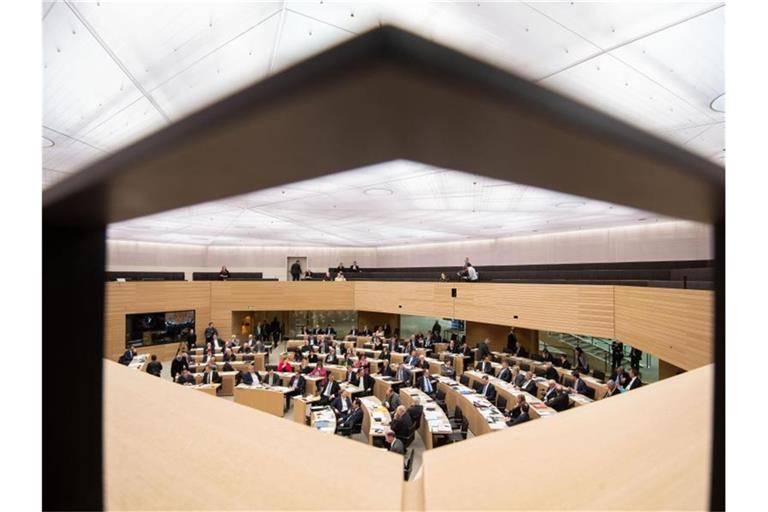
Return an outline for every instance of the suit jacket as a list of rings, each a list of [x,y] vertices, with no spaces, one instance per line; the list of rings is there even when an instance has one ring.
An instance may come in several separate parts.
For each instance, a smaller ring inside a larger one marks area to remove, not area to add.
[[[491,375],[493,375],[493,367],[491,363],[489,362],[481,361],[483,362],[478,362],[477,368],[482,372]]]
[[[222,371],[234,371],[234,368],[228,360],[227,362],[225,362],[222,368]]]
[[[634,380],[630,379],[625,388],[627,391],[641,387],[643,384],[640,378],[636,377]]]
[[[493,385],[489,382],[485,391],[481,389],[480,393],[484,395],[489,401],[494,402],[496,397],[496,391]]]
[[[560,366],[564,369],[571,369],[572,367],[569,361],[566,358],[566,360],[562,362],[562,365],[558,360],[558,366]]]
[[[554,409],[559,412],[561,412],[568,409],[570,401],[569,398],[568,393],[562,392],[564,393],[558,393],[555,397],[550,399],[551,400],[546,401],[546,405]]]
[[[548,389],[544,395],[543,400],[544,402],[548,402],[550,400],[556,397],[558,393],[556,389],[552,388],[553,389]]]
[[[356,372],[352,372],[350,377],[350,372],[347,372],[347,381],[351,384],[356,386],[359,384],[359,380],[358,376]]]
[[[389,451],[403,455],[404,455],[405,451],[405,448],[403,443],[400,439],[396,438],[395,438],[393,442],[388,449],[388,451]]]
[[[606,398],[614,396],[621,394],[621,393],[618,387],[615,387],[612,392],[610,391],[609,391],[605,394],[604,398]]]
[[[193,375],[189,374],[185,380],[184,376],[180,373],[177,378],[177,382],[180,384],[193,384],[191,385],[197,384]]]
[[[401,399],[397,393],[393,392],[390,396],[386,397],[385,398],[382,403],[390,412],[395,410],[401,403]]]
[[[146,372],[159,377],[161,373],[162,369],[162,364],[158,361],[152,361],[147,365]]]
[[[338,393],[340,388],[338,382],[334,381],[331,386],[330,392],[330,396],[336,396]],[[328,385],[328,382],[325,382],[319,390],[319,394],[322,396],[325,396],[325,391]]]
[[[478,346],[478,350],[476,352],[476,360],[478,361],[482,361],[484,360],[485,356],[490,355],[490,351],[486,343],[485,342],[481,342]]]
[[[396,436],[400,438],[407,438],[410,434],[410,430],[412,426],[412,421],[409,415],[406,413],[401,416],[401,417],[393,419],[390,425]]]
[[[325,361],[326,364],[337,364],[338,360],[338,356],[336,355],[335,350],[330,350],[327,355]]]
[[[383,376],[387,376],[392,377],[396,374],[395,373],[391,366],[387,365],[387,366],[381,368],[380,372],[379,373]]]
[[[359,424],[362,424],[363,416],[362,408],[358,408],[355,410],[351,410],[347,416],[341,421],[341,426],[347,428],[351,428]]]
[[[369,375],[364,375],[360,382],[359,386],[363,387],[364,390],[372,390],[374,386],[375,382],[373,378]]]
[[[522,390],[527,392],[535,397],[537,394],[537,385],[534,379],[529,380],[531,381],[524,382],[522,386],[521,387]]]
[[[512,426],[520,424],[530,420],[529,413],[525,412],[527,413],[522,413],[520,414],[515,418],[507,422],[507,426]]]
[[[557,381],[561,380],[559,374],[553,365],[552,367],[547,368],[546,373],[545,371],[545,376],[548,380],[551,379]]]
[[[243,383],[250,386],[251,385],[256,384],[261,382],[261,377],[259,376],[259,380],[255,383],[253,377],[250,372],[243,372],[242,379],[242,383]],[[259,375],[258,373],[256,374]]]
[[[203,379],[202,383],[204,384],[215,383],[220,383],[221,381],[218,371],[214,371],[207,373],[203,373]]]
[[[293,387],[298,378],[298,383],[296,389],[303,395],[305,391],[306,384],[306,380],[302,374],[299,374],[298,377],[296,375],[292,376],[289,382],[289,387]]]
[[[395,375],[395,379],[400,379],[406,383],[412,382],[412,374],[409,369],[405,368],[401,365],[398,369]],[[402,374],[402,377],[399,376]]]
[[[183,358],[179,361],[174,358],[171,364],[171,375],[174,379],[176,375],[180,374],[184,368],[189,368],[188,362]]]
[[[581,378],[580,378],[574,383],[573,387],[574,389],[577,393],[586,395],[587,391],[587,386]]]
[[[264,383],[273,386],[277,386],[281,385],[281,377],[278,375],[273,373],[273,374],[270,380],[269,374],[264,377]]]
[[[416,382],[416,387],[420,390],[426,392],[424,380],[425,380],[425,375],[421,374],[417,379]],[[430,376],[429,381],[431,388],[431,393],[435,392],[437,388],[437,382],[434,377]]]
[[[626,387],[629,383],[630,378],[628,372],[623,372],[620,378],[617,373],[613,372],[615,373],[609,378],[614,381],[617,386],[622,387]]]
[[[519,374],[515,377],[514,384],[518,386],[522,386],[526,379],[525,380],[525,375],[522,373],[517,373]]]
[[[500,373],[496,376],[500,379],[505,381],[509,383],[511,380],[512,374],[510,369],[502,367],[499,372]]]
[[[331,405],[334,410],[338,414],[347,414],[351,412],[352,408],[352,400],[348,398],[344,399],[342,396],[338,396],[332,401]],[[346,413],[342,413],[343,405],[346,401]]]

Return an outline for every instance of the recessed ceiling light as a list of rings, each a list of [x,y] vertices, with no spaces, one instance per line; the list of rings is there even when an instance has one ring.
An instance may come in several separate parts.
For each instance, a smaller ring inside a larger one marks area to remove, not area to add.
[[[374,188],[365,189],[364,194],[372,196],[386,196],[394,194],[391,189],[383,188],[378,188],[374,187]]]
[[[710,108],[714,111],[721,113],[725,113],[725,93],[723,93],[718,96],[712,100],[710,104]]]
[[[563,202],[556,204],[557,209],[558,208],[579,208],[585,206],[586,203],[582,201],[565,201],[567,202]]]
[[[43,136],[42,137],[42,147],[45,148],[49,148],[55,146],[55,142],[51,139],[47,137]]]

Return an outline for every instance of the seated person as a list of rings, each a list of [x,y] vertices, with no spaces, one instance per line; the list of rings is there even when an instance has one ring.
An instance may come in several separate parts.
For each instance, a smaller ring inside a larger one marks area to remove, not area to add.
[[[230,361],[227,361],[223,363],[222,371],[234,371],[234,367],[232,365]]]
[[[135,347],[131,346],[124,353],[118,360],[119,363],[125,365],[129,365],[130,363],[137,354]]]
[[[559,360],[556,361],[556,365],[563,368],[564,369],[571,369],[572,367],[570,363],[564,354],[560,354],[559,356]]]
[[[189,364],[185,353],[183,354],[177,354],[171,364],[171,377],[174,381],[177,376],[181,373],[184,368],[189,369]]]
[[[395,380],[403,382],[405,386],[410,386],[412,381],[412,374],[410,370],[403,364],[399,364],[395,376]]]
[[[485,397],[491,402],[495,402],[496,396],[496,391],[494,387],[489,380],[488,375],[483,375],[481,382],[483,388],[478,392]]]
[[[544,348],[541,354],[543,363],[544,362],[554,362],[554,358],[547,348]]]
[[[581,347],[577,346],[575,349],[576,355],[576,366],[578,371],[585,374],[589,374],[589,366],[588,361],[586,355]]]
[[[352,401],[351,406],[352,407],[348,414],[345,415],[337,425],[337,430],[344,431],[349,431],[362,424],[363,418],[363,413],[361,407],[361,401],[357,398]]]
[[[409,437],[412,426],[412,420],[406,409],[402,404],[396,408],[390,427],[398,438],[402,439],[406,439]]]
[[[619,388],[624,388],[628,385],[630,380],[629,375],[625,372],[623,367],[618,367],[615,371],[610,378]]]
[[[512,381],[512,372],[510,368],[509,369],[509,364],[507,360],[502,360],[502,366],[497,376],[500,379],[508,383]]]
[[[328,352],[328,353],[325,359],[325,364],[338,364],[339,359],[335,349],[331,348]]]
[[[368,361],[365,353],[361,353],[357,360],[354,364],[353,366],[356,368],[361,368],[370,367],[370,365],[369,361]]]
[[[519,388],[525,382],[526,378],[525,374],[521,371],[519,366],[515,365],[512,369],[513,376],[511,381],[515,386]]]
[[[530,420],[529,411],[529,404],[525,402],[520,405],[520,412],[518,416],[513,419],[507,420],[507,425],[511,427]]]
[[[606,384],[606,386],[608,390],[604,396],[604,398],[612,397],[621,393],[619,389],[615,384],[616,383],[612,380],[608,380]]]
[[[419,361],[417,365],[417,367],[424,369],[428,369],[429,367],[429,362],[426,360],[426,356],[422,353],[419,357]]]
[[[331,406],[336,414],[337,418],[343,418],[351,412],[352,406],[352,402],[350,393],[348,391],[344,391],[332,400]]]
[[[208,384],[221,383],[221,379],[218,373],[215,368],[207,364],[204,369],[203,375],[202,384]]]
[[[451,358],[446,358],[446,360],[442,363],[441,368],[441,375],[455,380],[456,373],[453,367]]]
[[[326,405],[330,404],[333,399],[338,395],[340,388],[338,383],[336,382],[334,374],[330,373],[325,380],[319,387],[320,391],[320,405]]]
[[[184,368],[181,372],[177,377],[176,381],[180,384],[192,385],[196,384],[195,378],[190,372],[188,368]]]
[[[641,387],[643,384],[640,378],[639,372],[634,368],[630,368],[629,375],[629,383],[624,387],[625,391],[629,391]]]
[[[546,405],[559,412],[564,411],[568,409],[570,405],[570,401],[568,393],[566,389],[560,384],[556,384],[556,390],[553,396],[545,401]]]
[[[379,359],[390,361],[391,359],[391,352],[390,348],[388,344],[386,344],[382,346],[382,351],[379,356]]]
[[[417,378],[416,383],[416,387],[428,395],[433,397],[437,384],[436,380],[431,376],[428,368],[422,372],[422,375]]]
[[[276,374],[272,368],[270,367],[264,379],[264,384],[271,386],[281,386],[281,380],[280,376]]]
[[[547,390],[542,398],[543,401],[546,402],[556,397],[558,393],[558,385],[556,380],[550,379],[548,382],[548,386]]]
[[[158,362],[156,354],[152,354],[150,357],[151,361],[147,364],[146,372],[159,378],[162,370],[162,363]]]
[[[411,350],[410,355],[409,357],[405,358],[405,364],[407,364],[411,366],[417,367],[419,363],[419,358],[416,350]]]
[[[277,372],[292,372],[292,368],[291,364],[287,355],[281,355],[277,367]]]
[[[308,361],[306,358],[302,359],[300,365],[299,364],[299,369],[302,374],[310,374],[313,369],[308,363]]]
[[[516,347],[515,351],[512,356],[514,356],[522,358],[527,358],[529,355],[527,351],[523,345],[521,344],[517,344]]]
[[[314,369],[310,371],[309,376],[317,376],[321,377],[323,381],[327,378],[329,372],[325,369],[322,361],[318,361]]]
[[[316,363],[320,360],[319,359],[315,351],[311,350],[312,351],[309,351],[306,357],[309,363]]]
[[[388,446],[388,451],[404,455],[405,449],[403,442],[397,438],[393,430],[387,430],[385,434],[385,438],[387,442]]]
[[[379,372],[380,375],[386,377],[392,377],[396,374],[390,365],[390,363],[389,359],[384,359],[382,362],[382,366]]]
[[[571,392],[577,393],[579,394],[586,395],[587,391],[587,386],[583,380],[581,379],[580,374],[576,369],[571,373],[575,380],[572,386],[569,388]]]
[[[347,364],[345,376],[345,381],[355,386],[359,384],[358,375],[357,371],[352,364]]]
[[[360,370],[359,371],[358,378],[359,382],[358,386],[363,387],[363,396],[367,396],[372,394],[375,381],[370,375],[368,366]]]
[[[557,371],[553,366],[552,362],[547,362],[545,366],[545,378],[548,379],[559,381],[560,377],[559,373]]]
[[[515,404],[511,410],[509,410],[509,414],[505,414],[508,420],[513,419],[520,415],[522,411],[521,404],[527,404],[526,396],[522,394],[516,396]]]
[[[534,376],[533,372],[529,371],[525,373],[525,379],[523,384],[518,388],[530,394],[535,397],[537,394],[537,385]]]
[[[392,413],[401,405],[401,401],[399,395],[395,392],[391,386],[387,388],[385,398],[381,403]]]
[[[243,372],[241,379],[242,383],[250,386],[260,384],[262,379],[258,372],[257,372],[255,364],[250,364],[247,372]]]
[[[297,366],[294,371],[294,373],[287,386],[291,389],[285,393],[286,403],[285,410],[288,410],[292,396],[300,396],[304,394],[306,387],[306,379]]]

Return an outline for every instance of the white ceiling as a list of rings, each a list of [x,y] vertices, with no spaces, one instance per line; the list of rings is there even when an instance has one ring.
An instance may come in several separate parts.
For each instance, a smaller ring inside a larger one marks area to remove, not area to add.
[[[43,2],[43,183],[46,187],[89,163],[251,83],[380,24],[391,23],[514,72],[663,137],[719,163],[725,159],[724,114],[709,107],[713,100],[724,93],[724,4],[703,2],[588,3],[576,2],[429,2],[416,0],[363,2],[295,1],[273,2]],[[265,212],[232,208],[236,199],[198,207],[221,211],[216,227],[163,215],[168,224],[152,230],[128,230],[128,222],[109,231],[112,238],[199,243],[252,243],[253,235],[222,236],[222,222],[234,233],[234,224],[257,222]],[[349,233],[314,233],[313,244],[367,243],[364,233],[351,226]],[[397,225],[400,210],[412,210],[412,201],[433,206],[446,198],[412,197],[409,193],[395,199],[387,220]],[[499,233],[489,228],[482,238],[506,237],[516,224],[550,230],[542,215],[537,222],[515,210],[517,216]],[[591,212],[592,202],[587,200],[588,220],[579,214],[572,223],[555,222],[560,231],[594,224],[605,211]],[[455,187],[441,180],[467,175],[432,171],[429,183],[439,195]],[[419,241],[454,240],[431,224],[423,231],[412,226]],[[390,236],[382,225],[375,241],[409,240],[405,224]],[[291,242],[263,230],[258,244]],[[467,196],[450,203],[453,216],[466,211]],[[629,220],[612,214],[603,219],[608,226]],[[314,217],[298,217],[291,222],[314,223]],[[299,216],[300,208],[286,210],[286,216]],[[434,213],[424,214],[425,222],[435,221]],[[455,235],[461,238],[478,235],[477,231]],[[506,196],[507,202],[514,205],[514,196]],[[156,234],[167,228],[162,240]]]
[[[473,240],[655,222],[665,219],[638,210],[461,172],[442,169],[406,161],[394,161],[181,209],[111,225],[107,233],[110,239],[213,245],[385,246],[399,244]]]

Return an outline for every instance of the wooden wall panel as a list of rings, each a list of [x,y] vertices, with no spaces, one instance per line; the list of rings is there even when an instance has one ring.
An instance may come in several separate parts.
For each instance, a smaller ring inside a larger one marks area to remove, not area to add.
[[[474,347],[478,343],[487,338],[489,339],[489,348],[493,351],[501,351],[505,348],[510,328],[507,326],[468,321],[466,324],[466,331],[467,341],[470,347]]]
[[[358,310],[358,317],[357,324],[359,329],[363,329],[366,324],[371,330],[377,325],[382,325],[387,322],[393,331],[400,328],[400,315],[395,313],[384,313]]]
[[[211,319],[222,337],[229,337],[231,333],[232,311],[284,311],[307,310],[354,310],[353,282],[261,282],[231,281],[229,282],[211,282]]]
[[[105,357],[115,361],[125,350],[125,314],[144,313],[186,310],[195,310],[197,331],[200,336],[210,317],[210,283],[206,282],[110,282],[106,283],[105,308]],[[175,354],[176,344],[138,350],[140,353],[151,352],[157,353],[159,358],[166,360]]]
[[[622,341],[654,355],[678,367],[688,370],[708,364],[713,361],[713,349],[714,293],[710,291],[630,287],[617,286],[615,292],[615,314],[616,336]]]
[[[377,282],[368,281],[355,283],[355,308],[366,310],[438,317],[447,317],[508,326],[513,325],[524,328],[600,336],[613,337],[613,286],[592,285],[588,286],[567,285],[512,284],[490,283],[431,283]],[[451,288],[457,288],[456,300],[451,297]]]

